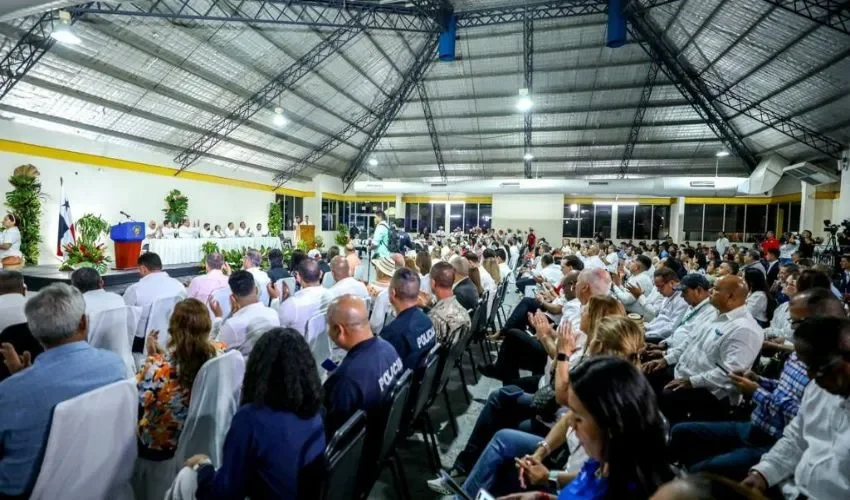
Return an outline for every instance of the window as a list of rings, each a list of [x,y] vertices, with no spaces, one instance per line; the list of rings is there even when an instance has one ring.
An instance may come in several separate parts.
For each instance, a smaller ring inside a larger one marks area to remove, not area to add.
[[[628,206],[622,205],[617,207],[618,211],[617,222],[618,222],[617,233],[616,237],[620,239],[632,239],[634,231],[635,211],[636,206]]]
[[[419,232],[419,204],[413,203],[407,203],[405,207],[405,222],[404,227],[407,232]]]
[[[428,203],[419,203],[419,231],[422,232],[426,226],[432,233],[436,231],[436,227],[433,222],[432,217],[433,210],[432,209],[432,205]]]
[[[767,231],[774,231],[778,238],[782,234],[781,227],[777,226],[777,218],[779,206],[777,204],[767,205]]]
[[[339,202],[340,206],[338,216],[338,223],[347,225],[349,228],[353,225],[350,220],[351,214],[351,202]]]
[[[578,238],[578,219],[563,219],[562,237],[569,238]]]
[[[648,240],[652,238],[652,221],[653,205],[640,205],[635,208],[635,215],[634,234],[632,238],[635,240]]]
[[[283,203],[283,210],[286,230],[294,230],[295,225],[294,219],[295,215],[294,206],[294,198],[289,196],[285,196]]]
[[[800,220],[801,202],[791,202],[790,205],[788,214],[786,216],[788,223],[788,232],[796,232],[800,231]]]
[[[582,238],[593,238],[598,233],[602,232],[602,237],[607,239],[611,237],[612,211],[612,207],[609,205],[595,205],[595,220],[594,231],[586,237],[583,231],[582,234]]]
[[[488,204],[479,204],[478,209],[478,215],[479,219],[478,226],[482,229],[486,230],[491,228],[492,224],[492,204],[486,203]]]
[[[450,204],[450,213],[449,230],[453,231],[456,229],[463,229],[463,222],[464,204]]]
[[[652,225],[652,233],[651,238],[657,240],[664,238],[669,234],[670,214],[670,206],[657,205],[653,206]]]
[[[579,206],[579,212],[578,216],[580,219],[579,225],[580,231],[579,238],[592,238],[594,234],[594,220],[595,206],[591,204],[583,204]]]
[[[432,229],[436,228],[437,230],[442,227],[445,231],[446,207],[445,203],[431,204],[432,216]]]
[[[706,204],[705,209],[703,234],[702,241],[711,241],[717,238],[717,234],[723,229],[724,205],[714,205]]]
[[[766,229],[767,215],[767,211],[765,205],[747,205],[746,208],[745,225],[746,241],[755,241],[755,237],[763,237]]]
[[[744,239],[744,220],[746,205],[725,205],[725,220],[724,229],[730,242],[742,242]],[[712,235],[712,237],[717,237],[716,235]]]
[[[684,235],[684,239],[690,241],[702,241],[702,227],[703,221],[704,205],[700,204],[689,204],[685,206],[683,227]]]
[[[322,199],[322,216],[321,231],[336,231],[338,218],[338,204],[337,200]]]
[[[463,218],[463,228],[467,231],[479,225],[479,218],[478,213],[479,205],[475,203],[468,203],[463,206],[464,207]]]

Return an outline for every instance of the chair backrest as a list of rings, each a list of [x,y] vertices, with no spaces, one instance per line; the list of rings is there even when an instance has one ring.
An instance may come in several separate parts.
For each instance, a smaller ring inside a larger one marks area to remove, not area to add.
[[[488,296],[489,292],[485,292],[485,294],[478,302],[472,315],[471,320],[471,329],[473,336],[479,332],[482,326],[483,320],[486,316],[486,300]]]
[[[322,485],[322,493],[320,497],[322,500],[355,498],[361,457],[363,452],[366,433],[366,415],[364,411],[359,410],[347,420],[345,424],[336,431],[328,444],[324,455],[325,461],[325,473],[319,479]]]
[[[88,342],[91,346],[111,351],[121,358],[125,365],[128,377],[135,375],[135,364],[132,357],[128,333],[128,306],[124,306],[116,308],[97,312],[89,319]]]
[[[126,312],[127,316],[127,324],[128,340],[132,346],[135,337],[136,337],[143,314],[143,306],[127,306]]]
[[[257,282],[258,298],[263,305],[268,306],[270,305],[271,299],[267,287]]]
[[[436,381],[442,360],[445,356],[445,354],[441,344],[437,343],[427,355],[422,360],[413,375],[413,379],[411,383],[411,389],[408,404],[407,420],[404,427],[406,428],[414,423],[416,419],[426,408],[429,402],[433,387]]]
[[[231,304],[230,297],[232,293],[229,287],[225,287],[214,290],[211,295],[216,301],[219,305],[221,309],[222,313],[222,318],[227,318],[231,313]]]
[[[322,281],[322,286],[327,289],[331,288],[336,282],[331,272],[328,272],[323,274]]]
[[[382,459],[386,457],[394,445],[400,429],[403,420],[408,399],[410,394],[412,374],[411,370],[406,370],[398,379],[387,401],[386,420],[381,441],[380,454],[379,458]]]
[[[176,463],[181,464],[189,457],[201,453],[207,455],[216,466],[220,466],[224,439],[233,417],[238,407],[242,383],[245,371],[245,363],[242,355],[237,351],[231,351],[207,361],[201,368],[193,384],[187,418],[179,438],[175,458]]]
[[[130,380],[122,380],[85,393],[56,405],[40,470],[30,498],[37,500],[51,500],[59,498],[90,499],[116,498],[114,491],[128,488],[137,456],[136,428],[137,424],[138,394],[135,382]]]
[[[305,329],[305,339],[309,346],[321,374],[322,370],[321,363],[331,357],[331,352],[332,348],[330,339],[327,332],[327,315],[324,310],[319,313],[314,315],[307,321]]]
[[[163,347],[167,346],[169,338],[168,330],[170,318],[177,303],[184,298],[180,296],[175,296],[171,297],[166,297],[158,299],[152,303],[149,314],[147,318],[147,324],[145,328],[146,335],[151,331],[156,329],[159,333],[158,338],[159,342]]]
[[[293,276],[288,278],[282,278],[280,281],[287,284],[288,289],[289,291],[290,297],[295,294],[296,288],[296,280]]]

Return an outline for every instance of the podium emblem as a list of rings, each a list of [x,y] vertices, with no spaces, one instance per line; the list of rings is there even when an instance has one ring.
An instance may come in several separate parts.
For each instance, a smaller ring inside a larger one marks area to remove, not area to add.
[[[141,230],[140,225],[136,224],[134,224],[132,229],[135,236],[139,236],[141,234]]]

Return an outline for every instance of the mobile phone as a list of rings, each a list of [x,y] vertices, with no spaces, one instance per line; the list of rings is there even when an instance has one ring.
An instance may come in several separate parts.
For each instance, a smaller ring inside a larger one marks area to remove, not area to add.
[[[716,366],[722,370],[726,375],[730,375],[732,372],[727,368],[721,364],[719,363],[715,363],[715,367]]]
[[[338,366],[335,362],[328,358],[321,363],[322,369],[323,367],[326,371],[331,372],[335,370]]]

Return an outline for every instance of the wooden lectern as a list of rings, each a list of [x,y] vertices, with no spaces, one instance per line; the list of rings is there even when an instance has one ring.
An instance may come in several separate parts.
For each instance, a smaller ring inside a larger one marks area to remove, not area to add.
[[[315,248],[315,225],[309,224],[301,224],[296,227],[295,235],[296,237],[296,242],[301,241],[305,241],[309,249]]]

